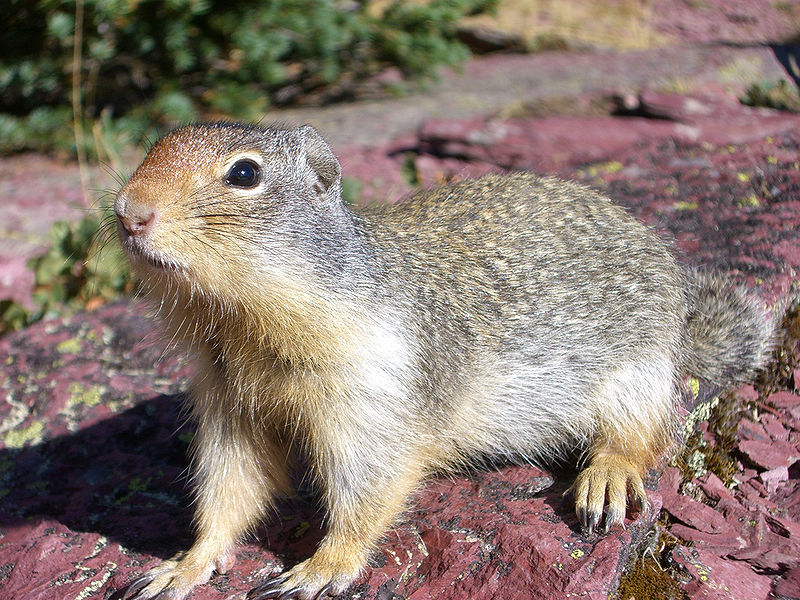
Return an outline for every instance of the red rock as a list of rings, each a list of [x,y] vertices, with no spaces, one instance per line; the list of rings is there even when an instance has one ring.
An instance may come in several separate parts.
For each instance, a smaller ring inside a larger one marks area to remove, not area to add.
[[[758,476],[759,472],[757,470],[750,468],[743,468],[737,476],[737,480],[739,483],[739,487],[742,484],[747,482],[753,478]]]
[[[690,527],[700,531],[714,534],[719,533],[728,534],[734,532],[723,516],[713,509],[706,505],[682,495],[678,494],[668,499],[664,497],[664,509],[674,517]]]
[[[36,310],[36,304],[32,301],[31,291],[34,287],[35,279],[34,273],[27,267],[27,263],[31,256],[8,257],[0,256],[0,300],[10,300],[19,304],[28,311]]]
[[[698,484],[706,495],[710,498],[718,502],[723,499],[734,501],[734,497],[731,492],[713,472],[709,471],[697,481]]]
[[[4,364],[3,394],[14,402],[0,403],[0,417],[21,446],[2,455],[0,566],[12,565],[0,593],[21,591],[14,598],[38,597],[46,585],[62,585],[68,597],[78,597],[83,589],[72,584],[94,584],[108,578],[110,561],[118,568],[105,587],[120,585],[185,543],[190,519],[183,487],[175,484],[185,466],[187,429],[177,433],[176,396],[190,367],[171,358],[159,362],[161,345],[137,342],[150,323],[129,318],[127,304],[40,326],[0,339],[0,364]],[[726,134],[726,114],[706,115],[664,98],[673,111],[684,110],[684,124],[633,119],[480,121],[456,128],[408,148],[423,152],[419,170],[427,175],[462,169],[527,165],[550,169],[587,160],[619,160],[607,168],[572,170],[567,175],[603,187],[659,230],[671,232],[681,249],[692,248],[691,259],[730,271],[750,285],[757,279],[772,300],[785,296],[793,282],[800,209],[795,199],[800,179],[792,166],[800,146],[795,130],[769,143],[762,139],[771,129],[757,129],[760,118],[773,127],[775,114],[741,109]],[[658,513],[658,495],[651,495],[652,511],[607,537],[586,539],[578,533],[574,514],[559,498],[565,482],[541,491],[541,471],[510,467],[469,479],[434,480],[424,488],[406,523],[391,530],[376,563],[358,582],[361,597],[443,598],[607,598],[635,540]],[[714,511],[678,494],[680,472],[669,468],[660,482],[665,505],[687,520],[672,526],[697,543],[693,581],[686,587],[691,597],[762,599],[772,577],[752,572],[749,562],[780,572],[796,557],[800,500],[795,471],[780,464],[761,474],[748,468],[738,476],[744,483],[731,492],[710,478],[698,484],[717,504]],[[308,557],[321,533],[313,508],[289,500],[280,520],[264,526],[263,543],[243,546],[235,569],[193,593],[199,599],[239,596],[253,584],[252,571],[272,573],[286,562]],[[344,173],[365,179],[377,194],[391,195],[394,183],[402,184],[403,144],[352,152]],[[686,143],[690,135],[760,135],[746,146],[710,149]],[[784,433],[768,422],[747,425],[748,442],[772,443]],[[67,407],[75,381],[86,389],[103,388],[101,403]],[[779,412],[800,411],[798,395],[776,393]],[[75,337],[79,348],[54,355],[53,347]],[[739,562],[712,555],[711,548],[735,552]],[[737,201],[753,193],[759,206],[738,207]],[[797,429],[798,412],[779,425]],[[423,145],[451,153],[440,160]],[[40,530],[42,519],[56,528],[55,535]],[[93,569],[73,575],[75,563]],[[758,184],[744,182],[757,168]],[[795,432],[781,443],[798,445]],[[792,116],[781,126],[796,127]],[[120,544],[133,549],[115,554]],[[67,550],[58,557],[52,548]]]
[[[658,490],[662,497],[672,497],[672,495],[677,493],[679,487],[682,481],[682,476],[680,470],[676,467],[667,467],[664,470],[659,481],[659,485]]]
[[[720,555],[727,555],[743,548],[747,547],[747,541],[736,532],[732,527],[727,529],[722,533],[712,533],[704,532],[680,523],[674,523],[669,528],[670,534],[685,542],[691,542],[697,547],[702,547],[710,551]]]
[[[402,164],[403,156],[392,156],[394,145],[390,147],[368,148],[354,147],[337,148],[337,154],[341,157],[342,173],[346,186],[348,178],[359,183],[359,203],[395,201],[408,195],[412,187],[404,176]]]
[[[756,478],[752,478],[746,482],[739,485],[738,490],[751,500],[756,501],[760,501],[770,493],[768,491],[761,481]]]
[[[639,94],[636,104],[635,110],[656,118],[693,123],[697,118],[707,117],[714,112],[714,99],[702,99],[675,94],[666,93],[650,90],[645,90]]]
[[[758,537],[753,536],[752,543],[744,548],[726,553],[732,558],[744,561],[757,568],[776,572],[780,572],[788,568],[792,568],[800,565],[800,546],[792,540],[776,534],[768,530],[759,531]]]
[[[784,465],[765,471],[760,474],[761,479],[769,493],[772,494],[776,491],[779,485],[789,479],[788,467]]]
[[[770,577],[757,574],[747,563],[725,559],[701,548],[687,548],[683,546],[676,546],[671,553],[671,557],[675,564],[685,569],[691,575],[692,580],[682,585],[690,600],[768,600],[773,582]]]
[[[741,532],[746,540],[746,544],[743,548],[726,553],[732,558],[746,561],[757,568],[778,572],[796,566],[800,563],[800,536],[797,535],[800,525],[790,520],[774,516],[763,506],[756,506],[749,515],[740,518]]]
[[[769,441],[769,436],[761,423],[743,417],[738,424],[738,434],[741,440]]]
[[[5,528],[0,538],[0,547],[4,556],[14,558],[14,562],[5,564],[12,566],[0,584],[0,594],[4,598],[19,600],[50,600],[54,598],[73,598],[86,597],[89,593],[100,589],[127,559],[117,545],[97,534],[74,533],[62,524],[54,521],[41,521],[37,523]]]
[[[765,520],[771,531],[783,537],[793,540],[795,543],[800,544],[800,522],[789,518],[782,517],[775,514],[765,514]],[[800,551],[796,554],[800,559]]]
[[[634,144],[645,137],[669,137],[677,132],[673,123],[639,118],[589,117],[550,117],[531,120],[514,119],[506,120],[433,120],[425,122],[420,131],[421,149],[437,156],[451,156],[492,163],[507,169],[525,168],[538,172],[552,172],[567,166],[600,160]]]
[[[761,570],[776,572],[780,572],[788,568],[795,567],[800,564],[800,558],[797,553],[798,549],[796,546],[789,547],[787,551],[783,551],[779,548],[765,545],[760,548],[749,549],[736,553],[731,553],[731,558],[746,561],[748,564]],[[787,543],[782,546],[789,546]]]
[[[771,510],[780,510],[780,506],[770,498],[770,493],[760,480],[754,478],[747,482],[737,487],[737,496],[742,506],[751,511],[762,509]],[[782,488],[778,488],[778,493]]]
[[[742,399],[753,402],[757,400],[760,394],[754,389],[756,388],[752,385],[743,385],[736,388],[733,392],[733,394]]]
[[[774,593],[776,600],[800,600],[800,567],[796,567],[784,573],[778,579],[774,588]]]
[[[771,469],[779,467],[788,467],[800,459],[800,451],[792,445],[786,442],[781,442],[775,441],[769,442],[757,440],[743,440],[738,443],[739,449],[749,457],[755,463],[767,469]]]
[[[773,497],[776,502],[780,505],[781,514],[795,523],[800,523],[800,478],[793,477],[777,490]]]
[[[731,96],[691,97],[645,91],[641,95],[637,110],[660,118],[622,117],[551,117],[537,119],[438,119],[425,122],[420,130],[420,149],[436,156],[491,163],[507,169],[524,168],[539,172],[556,171],[568,166],[607,159],[645,140],[677,140],[683,143],[701,141],[722,145],[758,140],[791,127],[800,127],[800,116],[744,106]],[[782,258],[795,259],[794,246],[788,241],[780,250]]]
[[[768,413],[763,413],[760,418],[760,422],[770,436],[777,441],[788,441],[789,437],[789,431],[782,425],[780,421],[775,415]]]
[[[489,173],[495,173],[504,171],[499,167],[491,163],[476,161],[466,161],[455,158],[440,158],[425,154],[420,154],[415,159],[414,164],[417,177],[422,188],[430,188],[447,182],[480,177]]]
[[[661,119],[667,119],[690,125],[695,128],[692,137],[716,144],[742,143],[752,139],[771,134],[776,126],[782,127],[781,120],[783,115],[778,111],[755,109],[745,106],[732,96],[721,95],[709,96],[688,96],[646,90],[640,93],[637,112]]]
[[[78,597],[86,585],[97,586],[98,595],[119,587],[190,542],[190,499],[183,484],[191,429],[180,425],[178,392],[184,384],[188,367],[172,355],[162,359],[162,347],[155,343],[136,345],[136,341],[153,327],[126,303],[103,307],[78,319],[40,323],[0,339],[0,363],[13,375],[4,382],[4,391],[19,402],[0,402],[0,423],[17,423],[20,441],[0,435],[0,462],[3,466],[0,499],[0,562],[12,575],[0,587],[0,598],[51,598],[57,581],[69,598]],[[388,532],[372,567],[356,583],[357,592],[369,598],[393,593],[410,598],[548,598],[577,597],[602,600],[612,593],[631,553],[660,514],[661,496],[649,494],[650,509],[607,537],[581,535],[572,506],[561,497],[568,483],[532,467],[508,466],[470,476],[433,479],[420,493],[405,522]],[[281,503],[280,518],[266,522],[258,535],[262,543],[242,546],[231,571],[192,592],[195,599],[214,600],[242,595],[260,578],[286,567],[285,559],[302,560],[312,554],[323,532],[316,507],[293,497]],[[68,389],[79,380],[84,398],[77,403]],[[110,346],[125,359],[105,361]],[[57,352],[55,340],[78,340]],[[3,448],[8,440],[24,448]],[[91,571],[76,570],[75,565],[90,565]],[[40,567],[36,562],[44,555],[48,562]],[[98,528],[88,535],[74,532]]]
[[[794,393],[786,391],[781,391],[771,394],[766,400],[778,408],[790,408],[800,406],[800,396]],[[800,369],[796,369],[795,376],[800,370]]]

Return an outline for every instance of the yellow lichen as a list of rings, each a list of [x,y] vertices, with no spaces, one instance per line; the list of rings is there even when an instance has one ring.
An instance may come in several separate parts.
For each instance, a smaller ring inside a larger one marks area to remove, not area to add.
[[[87,388],[78,383],[71,383],[69,390],[70,397],[68,401],[68,407],[71,408],[80,405],[91,407],[98,405],[101,401],[102,395],[105,390],[103,386],[92,386]]]
[[[694,400],[696,400],[699,396],[700,383],[698,379],[694,377],[691,377],[688,382],[688,386]]]
[[[758,207],[762,204],[755,194],[750,194],[750,195],[738,201],[737,204],[740,207]]]
[[[61,354],[73,354],[78,353],[81,349],[82,345],[80,339],[76,337],[65,340],[56,345],[56,351]]]
[[[44,423],[40,421],[35,421],[25,428],[17,429],[12,430],[6,433],[4,441],[6,448],[23,448],[26,444],[40,441],[44,428]]]

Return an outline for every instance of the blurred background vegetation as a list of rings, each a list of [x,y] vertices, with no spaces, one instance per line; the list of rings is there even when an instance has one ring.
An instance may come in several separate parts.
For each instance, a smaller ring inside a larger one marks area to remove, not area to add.
[[[389,67],[396,67],[408,78],[430,77],[440,66],[457,64],[469,56],[469,50],[458,38],[458,24],[463,18],[491,10],[496,0],[430,0],[426,2],[327,0],[12,0],[4,17],[6,33],[0,39],[0,153],[24,150],[75,152],[104,159],[122,144],[135,143],[177,123],[203,118],[259,119],[270,106],[307,101],[323,102],[348,97],[356,84]]]

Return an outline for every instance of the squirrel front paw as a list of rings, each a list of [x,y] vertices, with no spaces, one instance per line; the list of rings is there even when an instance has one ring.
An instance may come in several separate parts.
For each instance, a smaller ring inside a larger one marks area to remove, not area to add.
[[[214,572],[224,573],[231,567],[234,561],[233,557],[229,555],[210,561],[195,560],[187,553],[180,553],[170,559],[164,561],[110,596],[109,600],[182,600],[197,585],[207,583]]]
[[[311,558],[296,565],[288,571],[251,590],[247,596],[247,600],[319,600],[330,594],[334,595],[343,592],[357,576],[360,571],[360,567],[347,567],[340,561],[329,561],[319,558],[315,554]]]

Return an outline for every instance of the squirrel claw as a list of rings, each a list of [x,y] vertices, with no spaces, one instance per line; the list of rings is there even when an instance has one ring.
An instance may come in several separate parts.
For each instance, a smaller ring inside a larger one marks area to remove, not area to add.
[[[586,510],[582,507],[576,507],[576,513],[578,520],[580,526],[584,528],[588,528],[588,523],[587,514]]]
[[[270,598],[276,598],[278,594],[282,593],[281,588],[282,584],[288,579],[288,573],[284,573],[250,590],[246,596],[246,600],[264,600]]]
[[[312,600],[318,600],[323,597],[328,595],[333,589],[333,584],[327,584],[316,593]]]
[[[109,598],[109,600],[133,600],[138,596],[139,592],[151,582],[154,577],[150,575],[144,575],[135,580],[113,593]]]
[[[279,585],[273,585],[266,589],[263,587],[255,588],[248,593],[247,600],[289,600],[297,597],[297,594],[302,591],[302,587],[295,587],[285,591],[283,591]]]
[[[291,600],[300,598],[300,594],[304,588],[300,585],[284,591],[281,586],[288,580],[288,574],[284,574],[249,591],[245,600]],[[333,589],[333,584],[329,583],[324,586],[311,597],[311,600],[319,600],[328,595]]]
[[[593,511],[588,511],[586,522],[586,528],[589,534],[592,534],[600,521],[600,515]]]

